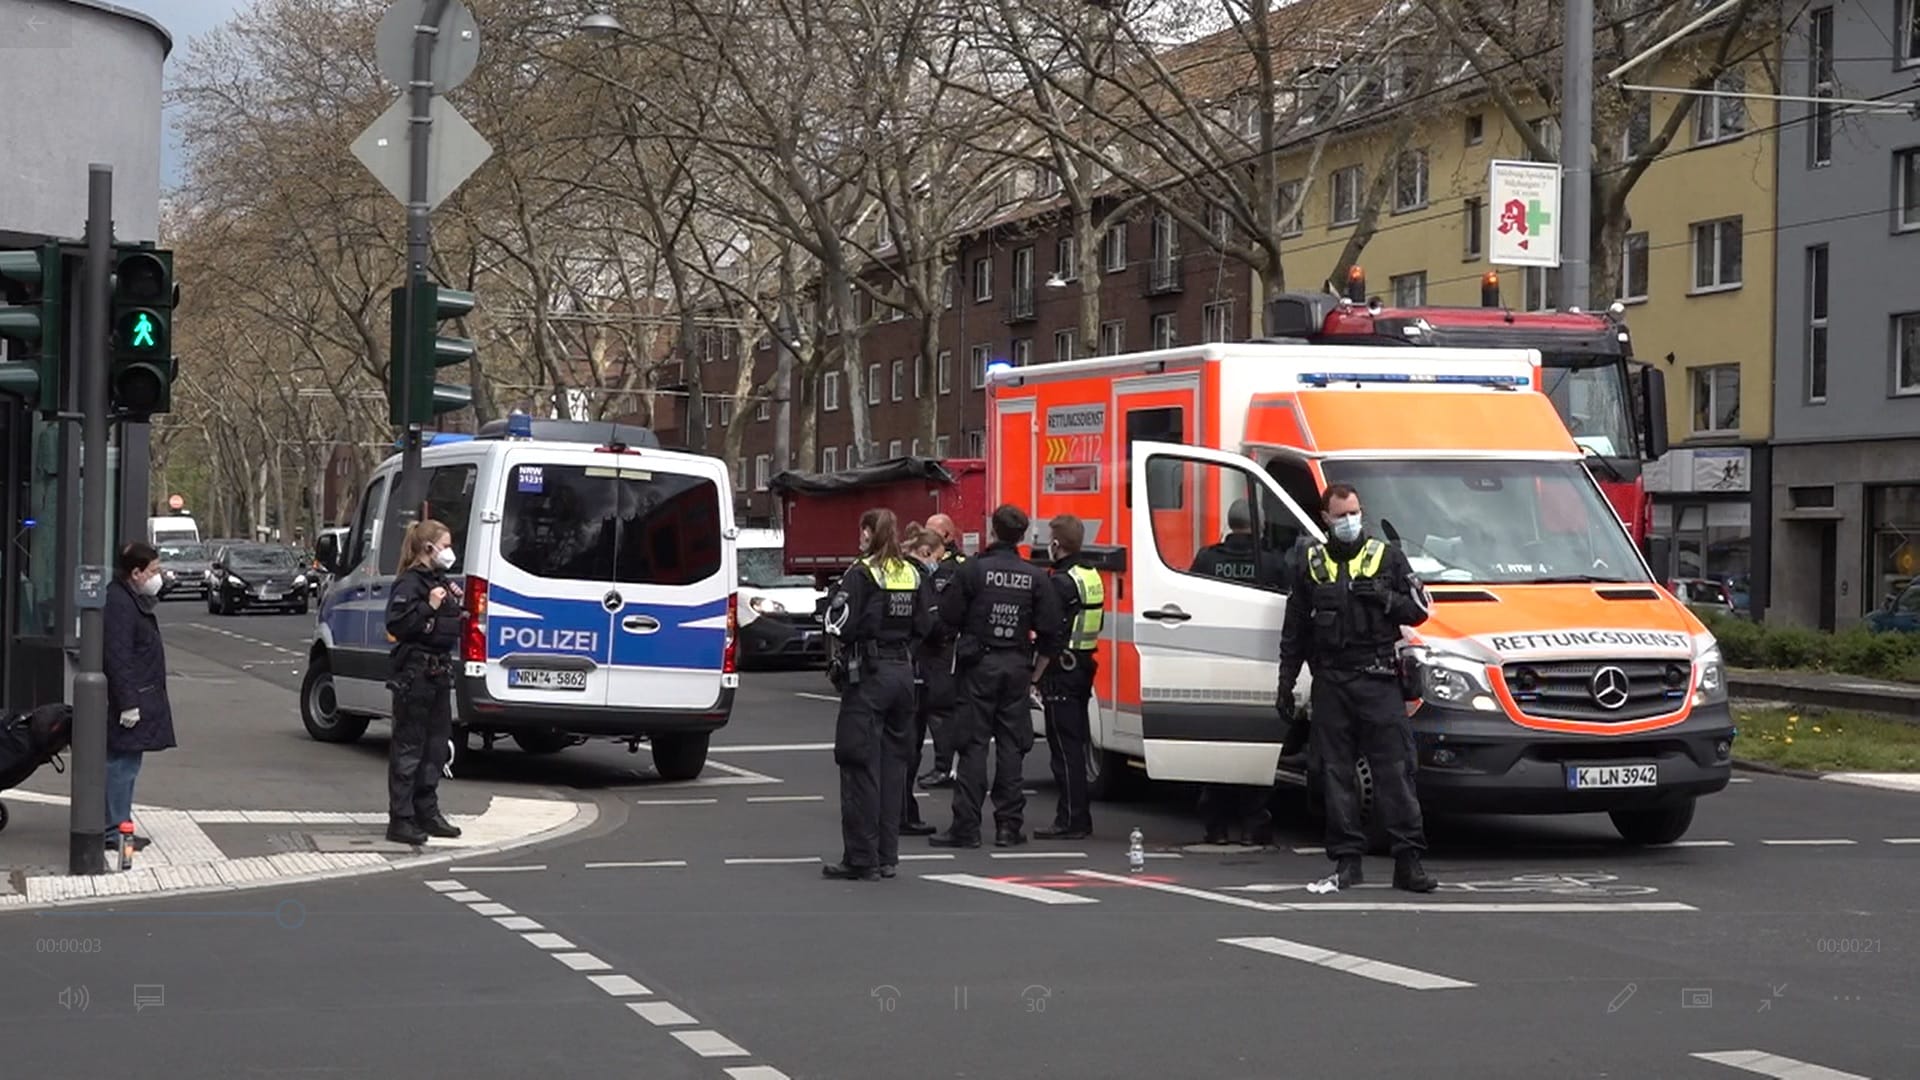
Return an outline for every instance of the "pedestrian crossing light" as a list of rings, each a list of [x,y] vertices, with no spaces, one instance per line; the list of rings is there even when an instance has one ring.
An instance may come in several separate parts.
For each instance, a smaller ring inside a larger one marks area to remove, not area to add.
[[[0,251],[0,346],[4,346],[4,360],[0,360],[0,392],[47,412],[58,412],[62,356],[61,341],[67,320],[64,299],[61,249],[56,243],[30,249]]]
[[[468,363],[477,354],[473,341],[439,334],[439,323],[467,316],[477,306],[474,293],[447,288],[429,281],[417,281],[391,292],[390,418],[396,428],[427,423],[439,415],[470,407],[473,398],[469,386],[436,382],[439,368]],[[413,290],[411,311],[408,304],[409,290]]]
[[[171,316],[176,300],[172,253],[143,245],[128,245],[116,247],[113,277],[113,300],[111,398],[113,410],[131,419],[143,420],[153,414],[170,412],[171,386],[177,371],[171,351]]]

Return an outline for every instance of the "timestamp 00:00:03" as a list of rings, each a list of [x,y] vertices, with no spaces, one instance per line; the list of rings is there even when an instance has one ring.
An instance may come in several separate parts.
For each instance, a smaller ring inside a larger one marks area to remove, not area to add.
[[[36,942],[36,952],[44,954],[48,953],[61,954],[87,954],[103,952],[102,939],[90,938],[38,938]]]

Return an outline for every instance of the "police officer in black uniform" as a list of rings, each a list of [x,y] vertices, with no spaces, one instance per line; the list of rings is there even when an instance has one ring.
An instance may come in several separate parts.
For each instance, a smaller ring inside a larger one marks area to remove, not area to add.
[[[1029,706],[1035,684],[1061,646],[1062,612],[1057,595],[1038,568],[1021,556],[1018,545],[1027,533],[1030,518],[1018,507],[1003,504],[990,518],[994,541],[983,553],[963,564],[940,604],[943,621],[960,635],[954,655],[959,684],[956,717],[957,778],[949,831],[929,839],[937,847],[974,848],[981,844],[981,816],[987,785],[987,746],[990,739],[996,747],[992,789],[996,826],[996,847],[1024,844],[1022,765],[1035,740]]]
[[[1105,590],[1100,575],[1083,553],[1086,525],[1075,515],[1058,515],[1049,523],[1052,570],[1049,581],[1058,595],[1064,612],[1063,649],[1041,678],[1040,691],[1046,718],[1050,765],[1058,794],[1053,826],[1035,831],[1035,837],[1044,840],[1077,840],[1089,837],[1092,831],[1087,766],[1091,745],[1089,710],[1096,670],[1095,651],[1104,626]]]
[[[904,797],[909,797],[909,751],[915,702],[914,649],[934,627],[935,609],[931,587],[901,554],[895,533],[897,520],[889,509],[867,511],[860,520],[862,557],[843,576],[830,598],[824,628],[835,646],[828,673],[841,698],[834,744],[834,760],[840,768],[843,853],[841,860],[822,867],[825,878],[869,881],[894,876],[898,861],[898,838]]]
[[[934,671],[928,655],[936,650],[929,644],[947,635],[943,624],[938,621],[936,608],[933,633],[919,643],[915,651],[915,717],[908,749],[908,777],[916,776],[928,730],[929,696],[936,682],[946,685],[950,697],[952,680],[950,671]],[[934,576],[943,542],[939,534],[929,530],[911,528],[901,542],[911,564],[926,583],[936,589],[934,600],[937,606],[938,590],[946,583]],[[901,836],[931,836],[938,830],[924,821],[919,810],[913,783],[909,782],[902,791],[902,820],[899,831]]]
[[[1190,573],[1238,582],[1267,590],[1279,590],[1284,584],[1282,561],[1274,553],[1263,550],[1254,531],[1253,515],[1247,500],[1236,500],[1228,508],[1228,535],[1219,542],[1202,549],[1196,556],[1190,569]]]
[[[922,646],[921,657],[922,694],[916,724],[920,739],[915,745],[915,766],[917,770],[920,744],[931,734],[933,745],[933,763],[929,771],[918,777],[918,785],[929,790],[952,785],[954,754],[956,683],[952,662],[956,635],[942,622]],[[951,518],[943,513],[928,517],[922,537],[930,543],[937,539],[929,574],[937,597],[943,595],[966,558],[960,554],[958,530]]]
[[[392,641],[388,686],[392,693],[392,734],[389,751],[389,823],[386,835],[390,841],[418,846],[432,837],[458,838],[462,831],[446,820],[438,805],[437,786],[452,753],[451,691],[453,684],[452,650],[459,644],[463,615],[460,590],[446,575],[458,559],[447,526],[428,518],[408,525],[402,545],[401,571],[393,584],[386,612],[385,628]]]
[[[1392,842],[1395,888],[1424,893],[1438,886],[1421,864],[1426,845],[1414,780],[1414,745],[1398,675],[1397,649],[1402,627],[1418,626],[1427,619],[1431,607],[1424,589],[1399,548],[1365,536],[1360,498],[1351,485],[1335,484],[1326,488],[1321,505],[1331,539],[1309,549],[1295,571],[1283,625],[1277,705],[1283,720],[1292,720],[1295,683],[1303,663],[1312,663],[1311,706],[1313,720],[1311,757],[1324,778],[1327,853],[1337,867],[1324,884],[1341,890],[1360,884],[1366,840],[1356,773],[1357,757],[1364,753],[1369,761],[1378,813]]]

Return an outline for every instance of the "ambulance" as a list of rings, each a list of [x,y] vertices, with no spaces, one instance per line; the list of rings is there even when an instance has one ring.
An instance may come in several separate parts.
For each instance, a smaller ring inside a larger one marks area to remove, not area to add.
[[[1098,789],[1110,798],[1143,772],[1152,780],[1316,786],[1308,772],[1279,764],[1280,727],[1274,709],[1287,561],[1324,538],[1317,506],[1326,484],[1346,482],[1360,491],[1371,534],[1399,543],[1433,598],[1433,616],[1400,643],[1416,746],[1420,797],[1429,809],[1505,813],[1607,813],[1626,840],[1657,845],[1685,835],[1698,797],[1724,789],[1730,778],[1734,732],[1721,650],[1697,618],[1661,588],[1584,463],[1585,456],[1539,386],[1537,350],[1360,347],[1269,341],[1206,345],[990,371],[987,409],[990,500],[1030,508],[1032,551],[1043,551],[1053,515],[1080,516],[1109,597],[1090,718]],[[1251,572],[1230,578],[1208,572],[1211,544],[1252,553]]]

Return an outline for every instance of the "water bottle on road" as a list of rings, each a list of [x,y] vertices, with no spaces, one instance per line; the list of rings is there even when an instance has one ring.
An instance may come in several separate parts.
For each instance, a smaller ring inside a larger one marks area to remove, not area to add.
[[[1136,826],[1131,832],[1129,840],[1128,858],[1130,873],[1143,873],[1145,862],[1145,856],[1142,831]]]

